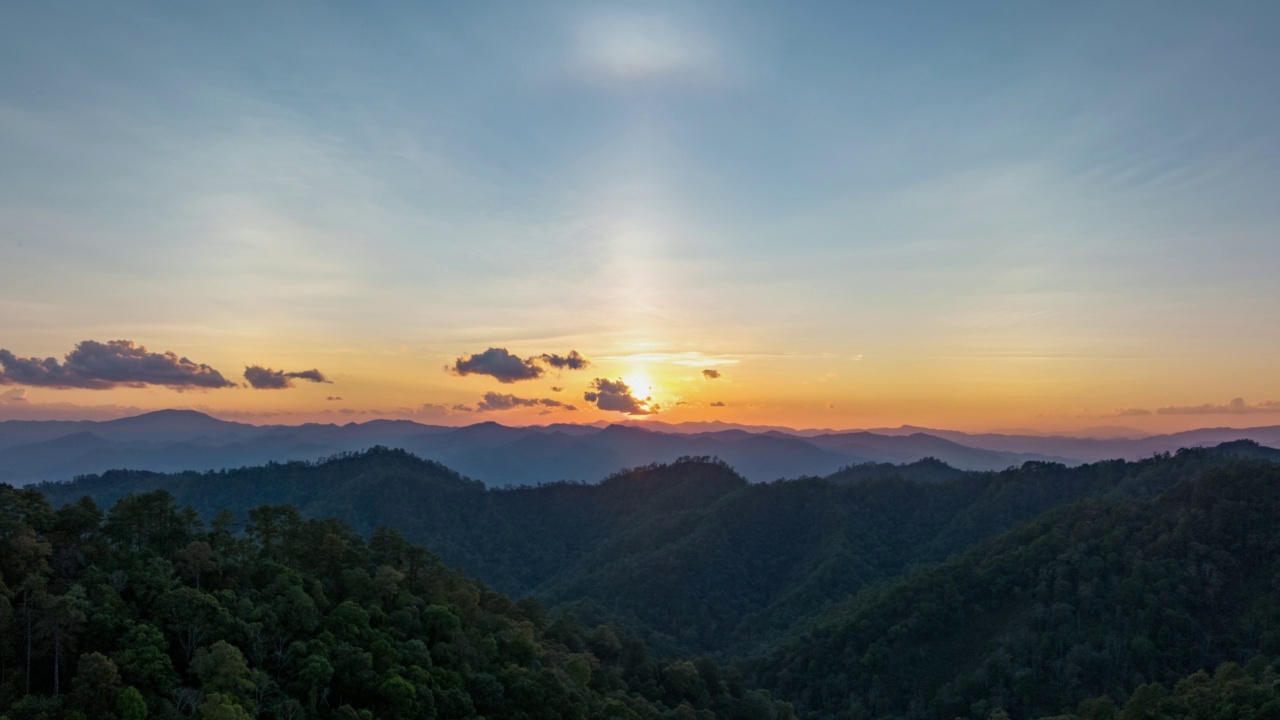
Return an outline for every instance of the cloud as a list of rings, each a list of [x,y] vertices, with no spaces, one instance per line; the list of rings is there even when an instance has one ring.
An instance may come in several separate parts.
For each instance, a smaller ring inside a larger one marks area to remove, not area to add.
[[[27,403],[29,402],[24,388],[15,388],[0,394],[0,404],[10,404]]]
[[[558,392],[563,392],[564,388],[562,387],[554,387],[554,386],[549,389],[553,392],[560,393]]]
[[[1247,404],[1242,398],[1235,398],[1224,404],[1206,404],[1194,406],[1173,406],[1156,409],[1156,414],[1167,415],[1236,415],[1280,412],[1280,401],[1264,401],[1254,405]]]
[[[544,354],[540,356],[540,360],[549,366],[558,369],[565,369],[576,370],[584,368],[591,363],[576,350],[571,350],[566,356],[562,356],[554,354]]]
[[[717,402],[713,402],[709,405],[712,407],[725,407],[725,403],[720,401],[715,401]]]
[[[244,375],[250,386],[256,389],[281,389],[293,387],[292,379],[300,379],[318,383],[330,383],[321,372],[316,369],[294,372],[285,372],[255,365],[246,367]]]
[[[620,412],[632,415],[642,415],[653,414],[659,411],[659,406],[653,404],[651,398],[639,399],[633,396],[631,388],[622,380],[610,380],[603,378],[597,378],[590,385],[591,390],[584,393],[583,398],[589,402],[593,403],[601,410]]]
[[[327,396],[326,399],[328,401],[340,401],[344,399],[340,396]]]
[[[208,365],[196,363],[170,352],[153,353],[129,340],[115,340],[104,343],[88,340],[77,344],[61,364],[54,358],[22,358],[5,349],[0,349],[0,383],[57,388],[75,388],[96,390],[124,387],[164,386],[179,390],[197,388],[209,389],[235,387],[234,383]]]
[[[452,368],[453,372],[460,376],[475,374],[491,376],[503,383],[513,383],[518,381],[537,379],[546,371],[536,364],[534,358],[523,359],[512,354],[504,348],[490,348],[485,351],[466,358],[458,358]]]
[[[331,384],[332,381],[328,380],[319,370],[313,369],[289,373],[286,374],[287,377],[304,380],[312,382]]]
[[[701,373],[704,379],[709,381],[719,379],[721,375],[720,371],[713,369],[703,369]]]
[[[568,405],[557,400],[546,398],[533,399],[521,398],[511,394],[502,394],[488,391],[477,405],[477,410],[484,411],[495,411],[508,410],[523,407],[557,407],[576,412],[576,406]]]
[[[1123,409],[1119,409],[1110,415],[1110,417],[1130,417],[1147,416],[1153,414],[1150,410],[1139,408],[1125,408]]]
[[[539,363],[561,370],[565,369],[576,370],[587,366],[591,363],[577,351],[572,349],[567,355],[550,354],[521,358],[502,348],[491,348],[464,358],[457,358],[449,370],[460,376],[475,374],[490,376],[505,384],[540,378],[547,370]]]

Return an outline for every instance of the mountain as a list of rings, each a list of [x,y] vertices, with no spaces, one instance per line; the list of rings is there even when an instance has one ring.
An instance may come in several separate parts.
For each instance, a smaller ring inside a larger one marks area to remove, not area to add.
[[[999,709],[1025,719],[1087,709],[1083,717],[1112,719],[1105,707],[1170,702],[1241,703],[1226,685],[1190,694],[1197,671],[1219,666],[1224,678],[1239,677],[1229,662],[1280,654],[1280,619],[1272,596],[1280,583],[1280,527],[1271,520],[1280,509],[1280,451],[1243,440],[1135,461],[1113,460],[1077,466],[1035,461],[1002,471],[964,472],[932,459],[901,465],[862,463],[822,477],[752,484],[724,462],[695,456],[616,472],[595,484],[565,482],[491,489],[438,463],[385,447],[323,460],[197,473],[118,471],[33,488],[69,515],[55,526],[68,538],[92,511],[80,498],[87,495],[104,505],[168,492],[219,529],[244,525],[255,540],[276,535],[262,524],[270,518],[340,518],[362,536],[386,539],[389,525],[500,592],[529,597],[588,628],[602,623],[635,636],[662,658],[708,655],[738,666],[750,682],[795,705],[800,717],[987,718]],[[622,447],[670,442],[669,434],[631,428],[600,432]],[[508,429],[488,426],[466,433],[477,446],[506,440]],[[1253,687],[1268,688],[1264,661],[1250,664]],[[732,431],[703,439],[727,444],[748,439]],[[133,522],[108,520],[104,527],[133,534]],[[315,553],[337,541],[314,539],[302,546]],[[1165,717],[1198,717],[1161,704]],[[581,439],[553,431],[545,435],[566,444]],[[73,568],[79,556],[62,554],[58,562]]]
[[[928,457],[911,463],[896,465],[889,463],[864,463],[846,467],[827,477],[827,481],[839,485],[848,485],[885,478],[898,477],[918,483],[939,483],[954,480],[964,475],[964,471],[959,470],[933,457]]]
[[[696,457],[616,473],[598,484],[556,483],[535,487],[490,489],[436,462],[420,459],[404,451],[381,449],[339,456],[320,463],[295,462],[215,472],[166,474],[122,470],[36,487],[58,505],[88,495],[105,506],[129,494],[164,489],[208,518],[224,508],[241,516],[259,504],[289,504],[311,517],[338,517],[365,534],[387,524],[500,590],[517,595],[532,594],[553,605],[571,604],[606,609],[607,616],[643,634],[654,646],[677,652],[739,652],[775,637],[846,596],[925,564],[934,563],[1059,505],[1091,497],[1148,498],[1207,469],[1244,458],[1280,457],[1280,453],[1249,442],[1135,462],[1113,461],[1077,467],[1035,461],[1003,472],[962,472],[934,460],[899,466],[854,465],[824,478],[752,484],[723,462]],[[619,440],[640,432],[657,444],[671,441],[665,434],[618,428],[604,434]],[[504,431],[481,427],[473,435]]]
[[[510,427],[488,422],[458,428],[382,420],[342,425],[256,426],[219,420],[197,412],[173,410],[104,422],[0,422],[0,481],[17,482],[60,480],[115,468],[160,471],[231,468],[276,461],[309,460],[378,445],[401,448],[441,462],[494,486],[546,483],[562,480],[591,481],[623,468],[691,456],[715,456],[724,459],[751,481],[831,473],[846,465],[864,462],[906,462],[932,455],[962,469],[1002,469],[1032,459],[1072,462],[1066,457],[984,450],[922,434],[901,438],[864,433],[805,437],[774,430],[759,432],[721,428],[699,432],[667,432],[637,425]],[[67,440],[55,454],[42,443],[87,434],[99,439],[91,447]]]
[[[1062,506],[1029,523],[978,545],[959,557],[853,596],[810,622],[808,627],[763,654],[755,663],[755,681],[795,701],[800,717],[898,717],[927,718],[982,717],[999,707],[1015,718],[1070,713],[1084,698],[1122,698],[1146,683],[1174,684],[1186,675],[1227,662],[1280,653],[1280,609],[1273,594],[1280,579],[1280,526],[1273,521],[1280,509],[1280,464],[1241,460],[1182,479],[1163,492],[1145,499],[1105,498]],[[1182,717],[1152,710],[1152,714],[1125,713],[1124,717]],[[1245,717],[1236,709],[1221,717]]]
[[[708,659],[655,658],[641,640],[606,625],[585,626],[569,614],[548,615],[535,601],[516,602],[455,571],[444,568],[439,558],[386,529],[367,538],[334,520],[303,519],[293,506],[254,507],[244,536],[218,520],[205,527],[163,491],[130,496],[103,510],[83,501],[55,509],[38,493],[0,485],[0,583],[5,633],[0,633],[0,709],[15,720],[156,718],[522,718],[530,720],[605,718],[702,718],[793,720],[790,707],[744,685],[740,675]],[[400,455],[380,454],[379,473],[409,467],[432,471]],[[468,488],[446,473],[431,480],[441,492]]]

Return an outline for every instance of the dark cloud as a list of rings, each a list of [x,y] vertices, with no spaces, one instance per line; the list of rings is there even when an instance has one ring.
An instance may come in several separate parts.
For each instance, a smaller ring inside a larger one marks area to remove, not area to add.
[[[259,366],[248,366],[242,374],[251,387],[258,389],[281,389],[291,387],[292,381],[282,372]]]
[[[244,377],[251,387],[258,389],[281,389],[293,387],[293,379],[300,379],[320,383],[330,383],[323,374],[316,369],[294,372],[286,372],[255,365],[246,367]]]
[[[1236,415],[1280,412],[1280,401],[1264,401],[1254,405],[1247,404],[1242,398],[1235,398],[1225,404],[1206,404],[1194,406],[1173,406],[1156,409],[1156,413],[1163,415]]]
[[[332,381],[328,380],[319,370],[313,369],[289,373],[285,373],[287,377],[318,383],[322,383],[331,384]]]
[[[518,357],[504,348],[491,348],[483,352],[463,358],[457,358],[449,370],[460,376],[475,374],[491,376],[503,383],[512,383],[540,378],[546,371],[542,364],[560,370],[566,369],[575,370],[587,367],[591,363],[576,350],[571,350],[567,355],[547,354],[525,358]]]
[[[610,380],[603,378],[596,378],[590,385],[591,390],[584,393],[583,398],[589,402],[593,403],[601,410],[620,412],[632,415],[645,415],[657,413],[660,407],[652,403],[651,398],[639,399],[633,396],[631,388],[622,380]]]
[[[713,380],[721,378],[721,373],[717,370],[713,369],[702,369],[702,375],[705,380]]]
[[[580,370],[586,367],[591,363],[576,350],[571,350],[567,355],[563,356],[552,354],[543,354],[539,359],[549,366],[558,369]]]
[[[712,407],[725,407],[725,403],[720,401],[715,401],[717,402],[713,402],[709,405]]]
[[[22,358],[5,349],[0,349],[0,384],[11,384],[59,388],[106,389],[117,387],[141,387],[156,385],[178,389],[235,387],[222,374],[208,365],[195,363],[171,352],[153,353],[129,340],[115,340],[104,343],[88,340],[77,344],[61,364],[54,358]]]
[[[557,400],[546,398],[533,399],[521,398],[511,394],[502,394],[494,392],[486,392],[476,409],[482,411],[508,410],[523,407],[557,407],[573,411],[577,408]]]
[[[344,399],[340,396],[327,396],[326,399],[328,401],[340,401]]]
[[[524,380],[538,379],[546,370],[535,363],[536,358],[523,359],[512,354],[504,348],[490,348],[485,351],[466,358],[458,358],[451,369],[458,375],[463,376],[473,374],[488,375],[503,383],[512,383]]]
[[[563,391],[565,389],[562,387],[556,387],[554,386],[549,389],[553,392],[554,392],[558,393]]]

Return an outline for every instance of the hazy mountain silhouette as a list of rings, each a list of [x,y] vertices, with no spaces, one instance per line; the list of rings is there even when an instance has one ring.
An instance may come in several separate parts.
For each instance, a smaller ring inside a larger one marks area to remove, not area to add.
[[[427,425],[405,420],[375,420],[363,423],[258,426],[221,420],[190,410],[166,410],[110,421],[0,421],[0,481],[20,483],[65,479],[115,468],[161,471],[220,469],[275,461],[306,460],[380,445],[404,449],[445,464],[490,485],[499,486],[570,480],[592,482],[618,469],[689,456],[718,456],[752,482],[832,473],[844,467],[866,463],[911,463],[930,456],[960,470],[997,470],[1031,461],[1053,461],[1070,465],[1110,458],[1138,459],[1180,448],[1247,439],[1267,445],[1280,445],[1280,426],[1244,429],[1214,428],[1131,439],[968,433],[910,427],[848,432],[739,425],[721,422],[668,424],[654,421],[603,425],[556,424],[544,427],[511,427],[488,421],[464,427]]]

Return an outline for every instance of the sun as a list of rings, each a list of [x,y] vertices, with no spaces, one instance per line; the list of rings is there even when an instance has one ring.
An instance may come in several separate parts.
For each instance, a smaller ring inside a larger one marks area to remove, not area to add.
[[[631,391],[632,396],[641,400],[652,397],[655,389],[651,378],[647,372],[641,371],[635,371],[627,373],[623,377],[623,381],[627,384]]]

